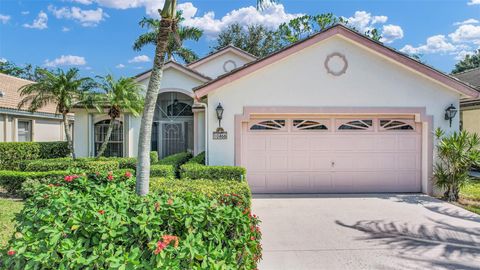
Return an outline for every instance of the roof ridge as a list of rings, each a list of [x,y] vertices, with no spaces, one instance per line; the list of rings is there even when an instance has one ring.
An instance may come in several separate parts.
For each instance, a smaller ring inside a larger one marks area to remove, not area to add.
[[[466,70],[463,71],[458,73],[451,73],[452,76],[454,76],[466,73],[472,72],[476,70],[480,70],[480,66],[478,67],[476,67]]]
[[[2,75],[16,79],[32,83],[36,83],[37,82],[26,79],[15,76],[8,74],[0,72],[0,75]]]

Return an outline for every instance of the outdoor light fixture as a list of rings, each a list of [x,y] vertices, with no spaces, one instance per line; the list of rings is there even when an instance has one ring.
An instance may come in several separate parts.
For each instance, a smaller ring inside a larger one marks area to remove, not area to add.
[[[456,115],[458,111],[453,105],[452,103],[445,111],[445,120],[449,120],[450,126],[451,128],[452,120]]]
[[[217,118],[219,122],[219,126],[217,130],[224,130],[221,127],[221,121],[223,117],[224,108],[222,106],[220,102],[216,108],[216,110]]]

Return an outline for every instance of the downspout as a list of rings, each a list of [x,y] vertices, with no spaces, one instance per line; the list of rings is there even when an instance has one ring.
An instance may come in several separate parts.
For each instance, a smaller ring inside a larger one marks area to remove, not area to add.
[[[200,102],[196,97],[196,104],[202,106],[205,110],[204,116],[205,120],[205,164],[207,165],[209,164],[208,159],[209,157],[208,152],[208,129],[209,131],[208,124],[208,104],[206,103]]]

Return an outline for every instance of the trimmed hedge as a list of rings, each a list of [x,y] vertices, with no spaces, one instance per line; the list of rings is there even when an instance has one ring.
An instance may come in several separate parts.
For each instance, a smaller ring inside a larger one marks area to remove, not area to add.
[[[151,164],[155,164],[158,163],[159,159],[158,152],[154,151],[151,151],[150,154],[150,160]]]
[[[150,176],[155,177],[161,177],[171,179],[175,178],[175,170],[174,166],[170,165],[161,165],[155,164],[150,166]]]
[[[150,182],[151,192],[179,196],[186,195],[184,196],[189,196],[189,194],[206,196],[212,199],[215,199],[219,201],[231,200],[235,200],[239,201],[241,205],[245,206],[246,208],[250,208],[252,195],[249,187],[246,181],[242,182],[225,180],[226,181],[219,181],[203,179],[199,180],[177,179],[153,178]],[[238,202],[236,205],[239,206]]]
[[[174,166],[176,178],[180,176],[180,166],[184,164],[189,161],[192,157],[192,154],[188,152],[181,152],[183,153],[179,153],[168,156],[160,160],[159,160],[157,164],[162,165],[170,165]]]
[[[19,163],[25,160],[33,160],[43,158],[54,158],[65,157],[69,155],[68,144],[62,141],[60,142],[4,142],[0,143],[0,169],[9,170],[15,170],[19,169]]]
[[[187,163],[194,163],[198,164],[205,165],[205,152],[202,152],[200,153],[196,156],[189,160]]]
[[[25,164],[25,171],[40,172],[60,170],[66,170],[79,169],[88,172],[111,171],[119,169],[119,162],[115,160],[101,160],[79,159],[74,160],[69,158],[65,158],[61,159],[54,159],[38,160],[29,162]]]
[[[180,171],[180,179],[198,179],[221,180],[227,180],[244,181],[246,173],[246,169],[242,167],[232,166],[209,166],[193,163],[188,163],[181,166]]]
[[[21,194],[21,188],[23,183],[28,180],[39,180],[49,178],[57,179],[61,179],[69,173],[66,171],[59,171],[37,172],[30,172],[8,171],[0,171],[0,185],[6,189],[10,194]]]

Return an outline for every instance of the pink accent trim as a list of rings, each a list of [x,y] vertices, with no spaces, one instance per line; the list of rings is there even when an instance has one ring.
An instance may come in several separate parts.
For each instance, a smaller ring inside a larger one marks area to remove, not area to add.
[[[475,98],[480,96],[478,91],[471,87],[430,67],[416,61],[402,54],[373,41],[341,25],[337,25],[325,31],[315,35],[286,49],[272,55],[252,64],[233,72],[229,75],[217,79],[197,88],[195,93],[199,98],[204,96],[220,87],[258,70],[319,42],[337,34],[356,42],[374,51],[392,59],[443,84],[469,97]]]
[[[427,128],[422,128],[422,143],[425,132],[427,132],[427,148],[428,153],[427,158],[427,172],[424,172],[422,164],[422,191],[427,194],[433,195],[433,143],[433,116],[427,115],[425,107],[403,107],[399,108],[381,107],[244,107],[243,114],[235,115],[234,133],[235,135],[234,144],[235,166],[242,166],[242,127],[248,123],[253,115],[257,116],[277,114],[280,115],[286,115],[290,114],[297,115],[301,114],[344,115],[358,114],[359,115],[413,115],[418,116],[419,121],[427,124]],[[426,186],[426,190],[423,190],[423,174],[426,173],[427,182]],[[422,144],[422,148],[426,146]]]

